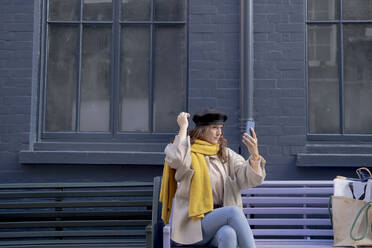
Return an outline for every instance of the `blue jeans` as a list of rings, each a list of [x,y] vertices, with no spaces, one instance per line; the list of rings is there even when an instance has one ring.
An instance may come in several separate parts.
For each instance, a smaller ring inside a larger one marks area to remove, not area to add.
[[[209,244],[209,246],[221,248],[256,248],[252,232],[249,225],[247,220],[241,208],[234,206],[228,206],[226,207],[218,208],[209,213],[202,219],[201,224],[202,224],[203,240],[194,245],[204,245]]]

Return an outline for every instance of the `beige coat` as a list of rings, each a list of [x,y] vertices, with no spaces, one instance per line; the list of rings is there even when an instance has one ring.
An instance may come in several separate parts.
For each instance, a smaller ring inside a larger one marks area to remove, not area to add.
[[[194,172],[191,167],[190,142],[190,138],[188,135],[187,139],[176,136],[174,142],[165,148],[166,160],[172,168],[176,169],[175,179],[178,183],[178,187],[175,196],[172,209],[172,230],[171,239],[176,242],[182,244],[192,244],[200,241],[203,239],[202,235],[201,220],[195,221],[188,217],[189,199],[189,193],[191,181]],[[266,174],[264,168],[266,162],[262,157],[260,164],[262,171],[262,175],[257,174],[250,166],[249,159],[245,161],[242,156],[227,148],[228,162],[222,165],[225,171],[226,175],[224,182],[224,189],[223,206],[233,205],[242,207],[242,202],[240,190],[254,187],[262,183]],[[214,156],[205,156],[209,167],[212,159],[214,163],[221,163],[215,154]]]

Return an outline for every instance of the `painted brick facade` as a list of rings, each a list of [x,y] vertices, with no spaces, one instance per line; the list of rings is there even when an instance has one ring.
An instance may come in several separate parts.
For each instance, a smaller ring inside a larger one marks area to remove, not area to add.
[[[307,98],[305,72],[305,8],[303,0],[254,0],[254,107],[257,130],[262,155],[268,160],[267,169],[269,179],[329,179],[338,174],[348,175],[355,169],[327,168],[298,168],[295,163],[296,153],[305,152],[307,126],[306,102]],[[83,181],[152,180],[153,176],[161,174],[161,166],[137,165],[21,165],[18,161],[18,152],[29,148],[31,110],[34,3],[29,0],[2,0],[0,11],[0,165],[0,182],[14,182]],[[188,95],[189,111],[193,113],[205,107],[214,107],[222,110],[229,114],[229,119],[225,127],[225,135],[228,139],[230,147],[238,151],[240,144],[239,115],[240,47],[240,0],[189,0],[189,86]]]
[[[307,138],[307,105],[306,70],[306,23],[305,19],[306,1],[302,0],[255,0],[254,5],[254,68],[255,96],[254,100],[255,116],[257,123],[257,132],[260,136],[261,151],[268,162],[267,172],[269,178],[278,179],[297,179],[301,178],[316,179],[331,179],[336,175],[347,175],[354,176],[354,168],[332,168],[322,167],[302,168],[296,166],[296,154],[301,153],[306,153],[306,145],[312,143]]]
[[[33,16],[33,1],[7,0],[1,2],[0,17],[0,98],[0,146],[1,180],[11,177],[14,173],[22,171],[22,166],[18,164],[18,152],[23,149],[27,149],[29,140],[31,91],[32,65]]]
[[[230,145],[233,149],[238,150],[240,138],[239,123],[239,102],[240,52],[239,44],[240,36],[240,1],[215,0],[207,1],[189,0],[190,8],[189,19],[189,110],[192,114],[206,107],[213,107],[228,113],[229,118],[225,126],[224,131]]]
[[[274,178],[292,176],[295,169],[295,154],[291,151],[296,148],[303,148],[306,141],[306,103],[305,80],[305,49],[304,8],[303,1],[286,1],[255,1],[254,8],[254,48],[255,58],[254,67],[255,89],[255,113],[257,121],[257,131],[261,136],[262,151],[270,165],[269,172],[275,174]],[[298,18],[292,18],[294,14]]]

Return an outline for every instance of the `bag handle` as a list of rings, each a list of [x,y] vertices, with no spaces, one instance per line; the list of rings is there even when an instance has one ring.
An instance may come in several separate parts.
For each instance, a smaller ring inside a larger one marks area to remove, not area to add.
[[[372,174],[369,169],[365,167],[360,167],[362,168],[358,168],[356,171],[357,176],[358,174],[359,179],[360,179],[364,180],[370,178],[368,177],[372,177]]]
[[[330,196],[328,202],[328,213],[329,215],[332,228],[333,230],[333,221],[332,206],[332,196]]]
[[[352,226],[350,230],[350,236],[352,240],[357,241],[364,239],[367,235],[369,231],[368,218],[368,212],[372,205],[372,201],[370,201],[364,204],[364,205],[359,211],[353,222]],[[363,235],[362,233],[362,236],[355,238],[352,233],[355,227],[356,222],[361,214],[365,208],[367,208],[365,212],[365,216],[366,220],[365,231]]]

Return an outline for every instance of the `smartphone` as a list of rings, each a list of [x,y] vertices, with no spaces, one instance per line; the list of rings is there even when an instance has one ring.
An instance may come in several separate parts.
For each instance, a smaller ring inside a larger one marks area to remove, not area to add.
[[[250,128],[255,129],[255,122],[250,120],[248,120],[246,124],[246,133],[248,133],[252,138],[253,136],[253,135],[250,129]]]

